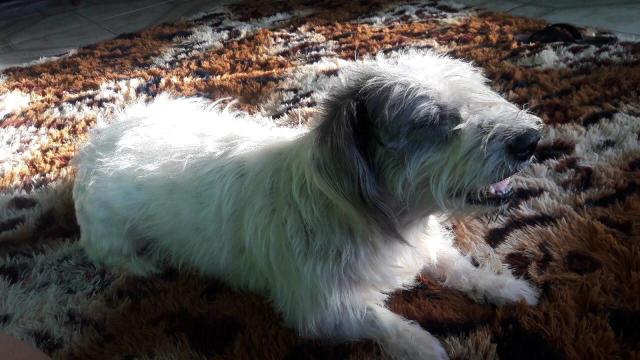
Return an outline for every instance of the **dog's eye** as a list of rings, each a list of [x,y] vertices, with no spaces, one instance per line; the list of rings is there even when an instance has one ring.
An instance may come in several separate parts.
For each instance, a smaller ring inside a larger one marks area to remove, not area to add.
[[[458,135],[461,131],[461,129],[454,126],[454,127],[448,129],[448,131],[446,131],[446,135],[445,136],[447,140],[449,140],[454,137]]]
[[[409,131],[422,131],[430,128],[434,128],[435,127],[433,123],[427,120],[420,120],[422,121],[418,121],[412,122],[409,128]]]
[[[428,142],[432,144],[443,143],[449,141],[449,139],[455,135],[455,130],[447,124],[434,124],[433,122],[425,121],[419,121],[421,122],[416,122],[407,128],[406,137],[409,138],[418,138],[421,142],[428,138]]]
[[[460,114],[457,110],[444,106],[437,105],[432,109],[434,110],[419,122],[428,126],[436,128],[443,130],[451,130],[460,124],[462,119]]]

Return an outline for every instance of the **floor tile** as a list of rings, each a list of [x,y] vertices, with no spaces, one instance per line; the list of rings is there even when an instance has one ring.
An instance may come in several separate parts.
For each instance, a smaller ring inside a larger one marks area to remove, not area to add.
[[[537,18],[549,13],[555,9],[551,8],[542,6],[525,4],[514,8],[509,10],[509,14],[525,17],[533,18]]]
[[[144,11],[149,11],[154,12],[153,8],[167,4],[169,0],[135,0],[133,1],[112,1],[89,4],[76,10],[78,14],[97,22],[104,20],[128,15],[135,12]]]
[[[199,13],[205,12],[220,5],[216,2],[202,0],[188,1],[171,1],[157,4],[139,10],[133,11],[117,16],[95,21],[106,29],[116,34],[127,33],[136,31],[166,22],[176,21],[182,18],[187,18]]]
[[[635,4],[612,6],[602,6],[566,9],[557,9],[542,16],[546,20],[552,23],[557,22],[565,22],[578,25],[587,26],[634,34],[640,34],[640,3]]]
[[[480,6],[489,10],[494,11],[499,11],[506,12],[522,5],[523,4],[515,1],[501,0],[492,0],[480,5]]]
[[[71,0],[46,0],[46,4],[40,12],[45,15],[51,14],[55,14],[74,10],[87,4],[83,1],[81,1],[76,5],[71,2]]]
[[[27,41],[41,43],[44,41],[51,41],[53,47],[59,47],[74,46],[69,42],[69,38],[81,40],[85,34],[89,37],[95,33],[108,33],[89,20],[72,12],[62,12],[64,13],[55,14],[48,16],[36,16],[25,19],[12,26],[7,37],[8,42],[15,47]],[[34,47],[41,47],[39,45]]]
[[[0,46],[0,70],[9,67],[23,64],[37,60],[44,57],[60,56],[65,54],[73,48],[53,48],[34,50],[23,50],[7,49],[7,52],[3,52],[3,50]]]
[[[89,5],[112,4],[131,4],[134,6],[141,7],[138,5],[133,4],[135,3],[145,3],[147,4],[151,1],[145,0],[109,0],[108,2],[104,0],[81,0],[83,4]],[[168,0],[153,0],[151,2],[165,2]],[[210,2],[214,2],[217,0],[210,0]],[[188,1],[190,0],[185,0]]]
[[[4,44],[0,44],[0,64],[2,63],[4,59],[8,57],[9,55],[13,50],[9,45]]]
[[[43,14],[38,13],[27,16],[22,16],[9,19],[0,20],[0,43],[8,43],[11,35],[22,31],[44,20]]]
[[[486,3],[492,0],[459,0],[457,1],[453,1],[460,4],[462,4],[476,7],[481,6]]]
[[[615,6],[629,4],[636,4],[639,2],[636,0],[535,0],[528,3],[533,4],[540,6],[547,6],[557,8],[580,8],[592,6],[601,6],[605,5],[610,6]]]
[[[523,5],[524,2],[517,0],[457,0],[455,2],[484,9],[494,11],[502,11],[504,12]]]
[[[29,16],[36,14],[39,14],[42,10],[46,8],[47,2],[46,0],[29,0],[31,1],[23,0],[6,0],[0,2],[0,22],[6,20],[12,20],[20,17]]]
[[[192,18],[196,16],[205,14],[210,12],[215,9],[230,3],[234,3],[234,0],[221,0],[217,1],[205,0],[171,0],[175,7],[174,10],[174,15],[172,15],[176,20],[180,18]]]
[[[11,43],[12,47],[17,50],[26,50],[24,51],[54,48],[76,48],[92,44],[109,39],[113,38],[114,34],[99,27],[92,24],[93,25],[76,27],[53,34],[47,34],[41,37],[18,43]]]
[[[103,27],[116,34],[135,32],[164,22],[172,20],[174,15],[172,11],[175,5],[171,3],[164,3],[147,8],[134,11],[114,17],[96,21]]]

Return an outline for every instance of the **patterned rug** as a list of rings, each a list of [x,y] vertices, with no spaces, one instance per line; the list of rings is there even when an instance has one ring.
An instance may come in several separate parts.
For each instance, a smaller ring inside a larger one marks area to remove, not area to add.
[[[218,8],[189,21],[164,25],[83,48],[59,57],[0,71],[0,329],[60,359],[142,358],[289,359],[370,359],[383,357],[375,342],[333,343],[299,338],[282,324],[265,297],[234,291],[213,279],[171,270],[149,279],[120,275],[93,267],[77,244],[78,229],[74,219],[68,185],[74,174],[68,163],[93,126],[110,120],[112,115],[132,101],[151,99],[161,92],[218,99],[228,97],[238,100],[238,109],[267,116],[279,125],[304,124],[313,115],[318,98],[329,80],[348,61],[380,52],[390,53],[407,48],[431,48],[473,61],[483,68],[497,91],[543,118],[547,126],[533,166],[517,180],[517,199],[508,211],[495,219],[467,218],[455,223],[459,247],[480,263],[512,271],[543,289],[539,306],[519,304],[500,308],[475,302],[424,277],[417,288],[393,294],[388,306],[396,312],[414,320],[442,340],[450,356],[459,359],[640,359],[640,44],[620,41],[610,34],[486,12],[480,12],[451,3],[366,1],[343,3],[331,0],[322,2],[245,3]]]

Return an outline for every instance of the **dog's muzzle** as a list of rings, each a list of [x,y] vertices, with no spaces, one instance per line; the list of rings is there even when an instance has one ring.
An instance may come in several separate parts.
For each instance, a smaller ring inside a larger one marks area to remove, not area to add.
[[[535,129],[527,129],[522,133],[510,140],[507,145],[507,149],[510,156],[516,160],[522,162],[529,160],[534,154],[541,136],[539,131]]]
[[[514,192],[511,183],[510,176],[487,186],[476,193],[467,195],[467,202],[479,205],[500,206],[509,202]],[[510,157],[514,160],[521,163],[529,161],[534,154],[541,136],[539,131],[534,129],[527,129],[522,133],[515,137],[507,143],[507,150]]]

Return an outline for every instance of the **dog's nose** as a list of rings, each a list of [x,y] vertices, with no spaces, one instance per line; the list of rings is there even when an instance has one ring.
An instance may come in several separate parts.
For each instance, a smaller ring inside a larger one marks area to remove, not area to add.
[[[507,145],[508,150],[511,155],[520,161],[525,161],[529,159],[534,153],[541,136],[539,131],[534,129],[527,129],[526,131],[518,135],[509,141]]]

